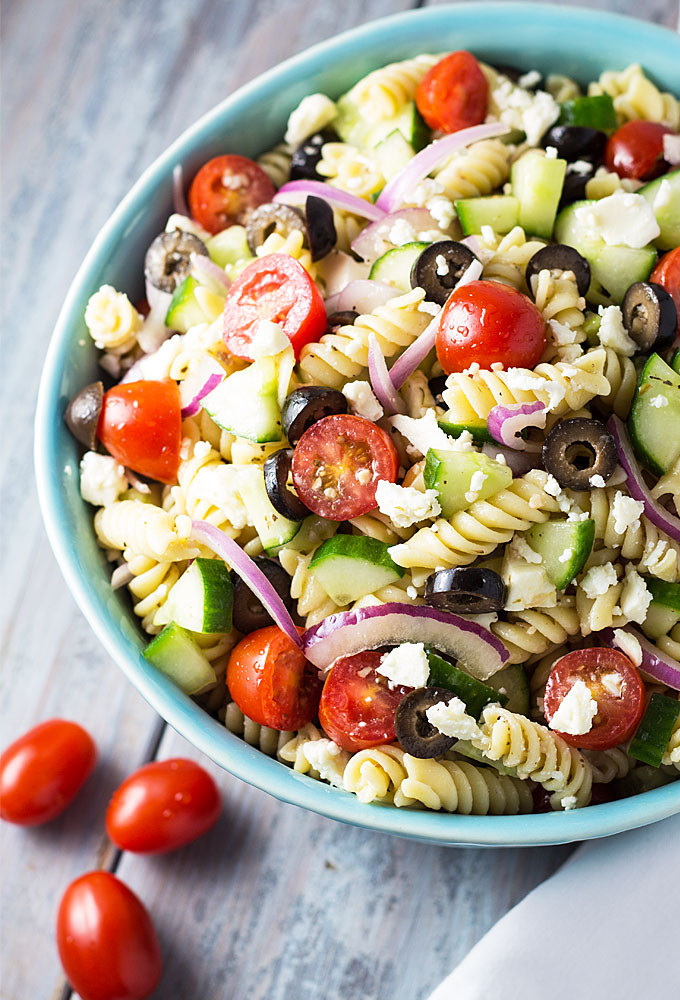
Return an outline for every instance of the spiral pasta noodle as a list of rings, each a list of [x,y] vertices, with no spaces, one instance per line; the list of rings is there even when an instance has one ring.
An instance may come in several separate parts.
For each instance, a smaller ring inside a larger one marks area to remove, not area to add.
[[[381,190],[385,183],[385,179],[376,159],[371,153],[363,152],[350,144],[338,142],[328,142],[323,145],[321,159],[316,169],[318,173],[326,178],[333,186],[352,194],[360,198],[369,199],[372,195]]]
[[[174,514],[186,515],[193,520],[206,520],[235,538],[249,523],[247,507],[236,488],[235,467],[226,464],[208,442],[200,440],[189,446],[189,454],[180,463],[177,478],[179,483],[170,489],[169,498],[166,498],[166,505]]]
[[[559,103],[581,96],[581,87],[571,78],[562,74],[550,74],[546,80],[546,91]]]
[[[106,548],[117,549],[137,555],[145,555],[160,561],[181,561],[197,556],[198,550],[190,540],[191,520],[181,515],[176,518],[160,507],[134,499],[118,501],[98,510],[94,519],[95,532],[101,545]]]
[[[598,81],[590,84],[588,91],[589,95],[607,94],[612,97],[620,124],[637,119],[659,122],[675,130],[680,129],[680,102],[670,93],[660,91],[646,75],[639,64],[632,64],[622,71],[606,71],[601,74]]]
[[[633,178],[622,178],[615,172],[608,171],[606,167],[602,166],[597,169],[592,177],[586,182],[585,195],[587,199],[596,200],[609,196],[620,190],[628,192],[634,192],[641,186],[641,182]]]
[[[285,142],[281,142],[258,157],[256,161],[277,188],[283,186],[290,178],[290,170],[292,154],[294,150],[292,146]]]
[[[621,355],[611,348],[604,348],[606,355],[604,370],[604,375],[610,386],[610,392],[599,397],[599,404],[607,410],[612,412],[624,420],[628,417],[637,384],[637,373],[634,363],[631,358]]]
[[[677,512],[680,516],[680,458],[678,458],[672,467],[664,475],[660,477],[651,491],[652,495],[656,500],[667,496],[671,497]]]
[[[602,751],[583,751],[583,755],[591,765],[594,783],[607,784],[615,780],[625,777],[635,765],[635,761],[620,746]]]
[[[103,285],[89,298],[85,312],[85,322],[89,332],[97,347],[117,356],[126,354],[136,346],[138,334],[142,326],[142,318],[132,304],[125,293],[118,291],[110,285]]]
[[[680,663],[680,624],[674,627],[667,635],[663,636],[657,640],[656,644],[661,651],[679,661]]]
[[[509,179],[511,152],[508,146],[497,139],[489,139],[474,143],[445,162],[435,173],[436,180],[443,186],[445,194],[452,200],[469,198],[489,195]]]
[[[570,595],[562,595],[555,607],[525,610],[520,612],[509,612],[505,620],[492,623],[491,628],[492,633],[502,640],[509,653],[508,664],[525,662],[532,657],[540,656],[557,649],[571,636],[577,635],[579,631],[579,616],[574,597]]]
[[[140,618],[143,629],[151,635],[161,631],[162,626],[156,625],[154,620],[159,609],[165,604],[168,594],[181,575],[183,568],[182,563],[172,562],[160,562],[146,555],[131,555],[127,562],[133,578],[127,586],[133,598],[134,613]]]
[[[304,235],[301,229],[292,229],[285,237],[276,231],[269,234],[264,241],[256,250],[256,257],[261,258],[274,253],[284,253],[292,257],[300,263],[311,276],[315,277],[316,270],[310,251],[304,244]]]
[[[225,707],[224,722],[227,729],[234,734],[242,737],[246,743],[259,749],[269,756],[275,757],[279,752],[294,736],[293,732],[276,730],[255,722],[243,713],[234,701],[229,701]]]
[[[570,271],[560,272],[544,269],[532,278],[532,290],[536,306],[547,322],[553,320],[574,330],[582,328],[585,320],[585,299],[580,295],[574,274]]]
[[[415,96],[417,88],[427,72],[439,61],[440,56],[423,54],[410,59],[393,63],[369,73],[353,87],[348,96],[359,109],[364,120],[375,123],[395,117]]]
[[[314,553],[305,554],[294,549],[284,548],[279,553],[279,560],[282,566],[291,577],[290,593],[292,598],[297,601],[297,610],[299,615],[305,619],[308,628],[329,615],[341,610],[337,604],[331,599],[323,588],[314,574],[309,572],[309,565]]]
[[[543,241],[532,239],[528,240],[522,227],[517,226],[506,235],[500,236],[484,228],[480,240],[483,251],[483,278],[497,281],[511,286],[524,293],[528,293],[525,277],[526,267],[533,256],[546,245]]]

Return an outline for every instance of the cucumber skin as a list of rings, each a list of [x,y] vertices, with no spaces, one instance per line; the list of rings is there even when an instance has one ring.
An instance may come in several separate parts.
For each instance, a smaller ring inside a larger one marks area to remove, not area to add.
[[[187,571],[188,573],[195,566],[203,584],[204,594],[206,585],[219,594],[219,606],[208,609],[204,606],[203,628],[199,631],[209,634],[227,632],[232,631],[233,589],[233,585],[230,573],[226,565],[220,559],[196,558]]]
[[[680,374],[680,349],[675,351],[675,352],[671,361],[671,368],[678,374]]]
[[[680,169],[676,169],[652,181],[638,189],[637,193],[646,198],[651,205],[661,231],[660,236],[654,241],[656,246],[661,250],[671,250],[680,245]],[[670,204],[654,209],[654,201],[664,179],[672,186]]]
[[[165,326],[181,333],[185,333],[192,326],[205,321],[204,314],[194,297],[194,290],[199,284],[192,275],[188,275],[175,290],[171,299],[165,319]]]
[[[473,439],[477,443],[484,443],[493,441],[486,424],[475,425],[471,424],[456,424],[450,423],[444,420],[439,420],[438,425],[445,433],[454,438],[459,437],[463,431],[469,431]]]
[[[592,550],[595,536],[595,520],[589,519],[585,521],[575,522],[571,525],[565,520],[548,521],[532,527],[526,534],[527,543],[541,556],[544,568],[551,582],[560,590],[564,590],[574,578],[583,568]],[[556,531],[550,525],[559,526],[557,532],[566,536],[561,551],[571,546],[575,551],[567,563],[561,564],[551,551],[552,547],[550,535]],[[564,527],[567,531],[560,531]]]
[[[643,578],[648,589],[652,595],[653,601],[670,609],[675,611],[680,612],[680,583],[675,583],[667,582],[651,576],[644,575]]]
[[[420,255],[430,244],[422,241],[416,241],[387,251],[374,262],[369,273],[369,279],[381,281],[394,286],[398,290],[405,293],[411,290],[410,274],[413,265]],[[390,280],[390,274],[406,261],[408,268],[408,283],[402,280],[394,281]]]
[[[616,130],[618,126],[618,121],[612,98],[608,95],[594,95],[575,98],[562,103],[560,115],[557,124],[588,127],[607,132]]]
[[[174,623],[170,623],[163,631],[152,640],[143,651],[143,655],[158,671],[166,676],[188,695],[197,694],[215,682],[215,672],[205,655],[192,637],[190,632]]]
[[[550,159],[534,150],[530,150],[513,163],[511,169],[511,182],[512,194],[519,199],[519,224],[526,231],[548,240],[552,237],[567,166],[566,160],[560,158]]]
[[[336,535],[322,543],[316,551],[309,565],[310,570],[331,558],[337,557],[346,558],[352,558],[378,565],[397,573],[400,579],[406,571],[396,564],[389,555],[389,544],[367,536]]]
[[[480,234],[483,225],[491,225],[495,232],[503,234],[510,232],[518,223],[520,209],[518,199],[511,195],[494,195],[485,197],[466,199],[460,199],[455,202],[455,207],[464,235]]]
[[[322,544],[309,564],[309,570],[330,597],[340,606],[351,603],[401,579],[405,571],[394,563],[388,552],[389,545],[373,538],[343,535],[337,535]]]
[[[483,485],[476,499],[486,499],[506,488],[512,480],[512,474],[509,468],[498,463],[482,454],[474,452],[447,452],[436,449],[429,449],[426,457],[423,475],[426,488],[436,489],[444,518],[448,518],[458,511],[470,506],[464,495],[465,490],[457,488],[468,470],[472,467],[472,472],[481,471],[486,473],[487,479],[491,479],[491,489]],[[451,476],[451,486],[445,477]],[[465,489],[469,490],[469,481]]]
[[[672,383],[677,389],[680,397],[680,381],[671,367],[667,365],[657,353],[651,355],[640,374],[639,380],[627,422],[628,433],[635,452],[640,461],[651,471],[659,476],[666,473],[680,453],[680,445],[676,454],[671,457],[669,464],[665,467],[649,452],[642,432],[645,412],[647,408],[643,394],[643,389],[653,376],[662,380],[670,375]]]
[[[500,696],[499,688],[503,686],[506,690],[506,708],[513,713],[528,717],[530,709],[530,687],[526,672],[522,664],[514,664],[504,668],[486,680]],[[496,700],[501,700],[497,696]]]
[[[659,693],[653,693],[643,717],[628,750],[629,755],[645,763],[657,768],[661,766],[662,760],[680,711],[680,702]]]
[[[484,707],[491,702],[499,701],[504,705],[508,702],[508,696],[500,695],[494,688],[473,678],[456,665],[438,655],[435,651],[428,647],[426,651],[430,667],[430,676],[428,680],[428,686],[441,687],[451,691],[465,703],[468,713],[476,719],[480,717]]]

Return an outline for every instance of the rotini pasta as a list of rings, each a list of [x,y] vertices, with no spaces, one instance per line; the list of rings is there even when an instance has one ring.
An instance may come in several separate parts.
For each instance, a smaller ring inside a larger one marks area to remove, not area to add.
[[[322,148],[322,158],[316,169],[318,173],[328,179],[329,183],[360,198],[369,199],[372,195],[381,190],[386,182],[376,158],[368,152],[363,152],[350,144],[337,142],[328,142]]]
[[[97,511],[94,521],[95,532],[101,545],[106,548],[122,550],[126,553],[147,556],[160,561],[181,561],[197,556],[198,548],[190,541],[191,522],[188,517],[180,515],[176,518],[155,505],[136,500],[122,500],[113,503]]]
[[[234,701],[230,701],[225,705],[224,718],[225,727],[231,732],[243,737],[244,741],[250,745],[256,747],[269,756],[276,757],[282,748],[294,737],[294,733],[289,731],[279,731],[259,724],[243,714]]]
[[[606,94],[612,97],[620,123],[637,119],[660,122],[675,130],[680,129],[680,101],[672,94],[660,91],[646,75],[639,64],[632,64],[622,71],[604,71],[598,81],[590,84],[588,90],[589,95]]]
[[[528,240],[522,228],[517,226],[504,236],[500,236],[485,227],[480,238],[482,251],[483,275],[485,279],[498,281],[511,286],[524,293],[528,293],[525,277],[526,267],[531,258],[547,244],[535,239]]]
[[[489,195],[504,184],[509,177],[511,154],[509,147],[496,138],[475,143],[452,157],[435,172],[436,180],[443,186],[445,194],[452,200]]]
[[[419,55],[414,58],[390,64],[367,75],[354,86],[348,95],[354,105],[359,108],[363,118],[368,122],[375,123],[395,117],[409,101],[413,101],[418,86],[429,69],[433,67],[440,57],[433,55]]]
[[[289,180],[292,154],[294,150],[290,144],[283,141],[258,157],[257,162],[262,168],[275,186],[279,188]]]
[[[540,656],[558,648],[570,637],[578,634],[580,626],[578,610],[572,595],[564,595],[555,607],[535,609],[518,612],[508,612],[506,620],[493,623],[490,630],[502,640],[509,653],[508,663],[522,663],[535,656]]]

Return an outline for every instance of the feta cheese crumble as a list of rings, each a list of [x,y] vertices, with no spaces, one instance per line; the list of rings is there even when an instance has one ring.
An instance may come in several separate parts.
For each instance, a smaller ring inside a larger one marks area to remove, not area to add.
[[[250,348],[253,359],[274,356],[292,347],[290,340],[279,325],[268,320],[260,320],[257,324]]]
[[[590,690],[583,680],[579,679],[574,683],[560,703],[557,710],[553,715],[549,723],[550,729],[570,735],[584,735],[592,729],[593,721],[598,711],[597,701],[593,697]]]
[[[408,440],[415,451],[424,457],[430,448],[465,451],[472,448],[471,442],[472,438],[468,431],[467,439],[462,435],[457,439],[451,438],[438,426],[435,411],[430,408],[422,418],[413,418],[402,415],[398,415],[391,418],[391,425]],[[407,449],[410,454],[414,454],[412,450]]]
[[[343,787],[343,777],[345,768],[349,758],[349,754],[341,749],[334,741],[324,738],[317,740],[310,740],[303,745],[302,751],[311,768],[317,772],[322,780],[327,782],[336,787]]]
[[[589,478],[589,485],[594,488],[605,488],[605,481],[601,475],[595,474]]]
[[[642,195],[617,190],[612,194],[593,203],[580,206],[574,210],[574,220],[576,225],[583,228],[584,235],[603,240],[609,245],[622,245],[640,249],[655,239],[660,235],[660,229],[652,207]]]
[[[80,492],[84,500],[96,506],[105,506],[114,502],[128,487],[124,467],[111,456],[89,451],[83,455],[80,464]]]
[[[663,135],[663,158],[672,166],[680,165],[680,135],[671,133],[667,133]]]
[[[336,113],[335,103],[322,93],[314,93],[304,97],[296,109],[292,111],[288,119],[284,142],[298,147],[312,134],[321,130],[332,121]]]
[[[465,703],[457,696],[447,702],[443,701],[430,706],[426,711],[426,716],[431,725],[444,735],[450,737],[465,740],[482,737],[482,733],[475,719],[467,713]]]
[[[618,583],[618,579],[615,567],[610,561],[600,566],[592,566],[584,575],[580,583],[580,587],[587,598],[594,599],[605,594],[610,588]]]
[[[668,406],[668,398],[661,395],[657,395],[657,396],[650,398],[649,401],[650,406],[654,408],[662,408]]]
[[[611,509],[614,529],[617,534],[623,534],[631,528],[636,529],[640,527],[640,518],[644,511],[644,503],[624,494],[618,490],[614,498]]]
[[[396,647],[382,656],[377,672],[387,678],[390,687],[399,686],[414,688],[426,686],[429,676],[430,668],[423,643],[405,643]]]
[[[471,476],[470,485],[470,489],[465,494],[465,498],[468,503],[473,503],[478,499],[484,483],[488,476],[480,470],[476,470]]]
[[[437,491],[432,489],[421,491],[411,487],[405,487],[381,479],[377,484],[375,496],[376,502],[381,512],[390,518],[395,526],[405,528],[429,518],[434,518],[441,514],[441,506],[438,499]]]
[[[601,319],[598,337],[602,345],[613,350],[618,354],[628,357],[632,357],[638,349],[637,345],[629,335],[624,326],[621,307],[613,305],[604,308],[600,305],[599,312]]]
[[[572,557],[574,553],[574,549],[571,547],[566,547],[558,558],[558,563],[567,563]]]
[[[642,577],[629,563],[626,568],[625,584],[620,597],[621,612],[628,620],[642,624],[646,619],[649,606],[653,598]]]
[[[623,676],[619,673],[615,671],[602,675],[601,680],[602,685],[613,697],[620,698],[622,694],[623,684]]]
[[[384,409],[376,397],[368,381],[357,380],[345,384],[342,391],[349,404],[352,413],[374,422],[383,417]]]

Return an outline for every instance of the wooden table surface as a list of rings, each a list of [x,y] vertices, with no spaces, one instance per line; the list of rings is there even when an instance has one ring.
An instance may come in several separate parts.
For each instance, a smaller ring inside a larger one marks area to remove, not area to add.
[[[141,171],[191,122],[239,85],[288,56],[351,26],[421,4],[407,0],[74,0],[5,0],[3,27],[3,355],[0,396],[4,408],[2,469],[3,597],[0,610],[5,656],[0,702],[4,744],[41,720],[61,715],[81,722],[96,738],[101,759],[84,792],[62,818],[41,829],[2,828],[2,1000],[37,1000],[72,996],[57,959],[53,930],[60,896],[73,877],[99,866],[116,872],[139,894],[154,915],[165,957],[164,976],[156,996],[173,1000],[240,998],[276,1000],[419,1000],[435,985],[501,915],[559,866],[571,849],[465,850],[421,845],[344,826],[278,802],[221,771],[163,723],[104,653],[71,598],[49,547],[40,518],[32,472],[32,421],[43,354],[66,289],[95,234]],[[217,778],[225,801],[222,817],[208,837],[172,855],[148,858],[117,853],[102,832],[107,799],[122,777],[146,761],[176,755],[198,758]],[[678,0],[592,0],[591,6],[637,14],[674,28],[678,23]]]

